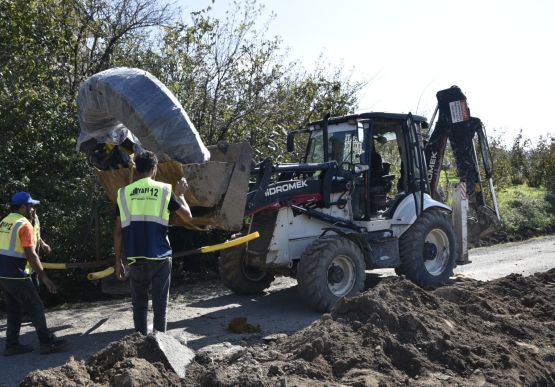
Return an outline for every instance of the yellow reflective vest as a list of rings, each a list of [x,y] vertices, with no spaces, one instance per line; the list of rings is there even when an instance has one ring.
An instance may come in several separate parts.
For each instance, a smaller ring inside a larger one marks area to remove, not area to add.
[[[172,190],[171,185],[155,181],[149,178],[143,178],[119,190],[117,200],[119,208],[125,252],[130,265],[134,263],[136,259],[162,260],[171,258],[172,252],[167,235],[170,215],[168,208]]]
[[[0,278],[17,279],[23,279],[28,277],[29,272],[26,268],[27,260],[19,235],[20,228],[26,223],[30,224],[29,220],[22,215],[17,213],[11,213],[0,222]]]

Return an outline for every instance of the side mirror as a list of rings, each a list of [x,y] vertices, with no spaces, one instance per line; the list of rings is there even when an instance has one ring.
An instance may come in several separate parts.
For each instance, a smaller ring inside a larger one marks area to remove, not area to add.
[[[294,135],[293,133],[289,133],[287,136],[287,150],[288,152],[292,152],[295,150],[294,139]]]

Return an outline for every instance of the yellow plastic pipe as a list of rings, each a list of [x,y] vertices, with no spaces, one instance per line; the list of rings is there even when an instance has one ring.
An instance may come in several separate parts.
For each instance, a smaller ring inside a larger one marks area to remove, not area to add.
[[[59,269],[64,270],[62,269],[67,269],[67,267],[65,263],[51,263],[41,262],[42,265],[44,269]]]
[[[195,253],[206,253],[220,250],[224,249],[245,243],[251,240],[259,237],[259,232],[255,232],[242,237],[222,243],[216,245],[208,246],[186,252],[184,252],[190,254]],[[101,279],[110,275],[114,273],[115,271],[114,267],[110,267],[102,271],[90,273],[86,277],[90,280],[94,280]],[[48,269],[67,269],[66,263],[43,263],[43,268]]]
[[[95,280],[103,278],[108,276],[114,273],[115,271],[114,267],[110,267],[100,272],[89,273],[87,276],[88,280]]]
[[[245,243],[251,240],[259,237],[259,232],[255,232],[245,236],[219,244],[210,246],[202,247],[200,249],[201,253],[206,253],[220,250],[224,249],[241,244]]]

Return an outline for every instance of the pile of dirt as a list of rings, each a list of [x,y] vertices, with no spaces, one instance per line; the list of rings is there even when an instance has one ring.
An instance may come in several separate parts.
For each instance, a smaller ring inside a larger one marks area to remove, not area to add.
[[[421,289],[402,277],[388,277],[369,290],[350,299],[341,299],[331,312],[301,331],[266,345],[261,344],[242,349],[240,358],[198,356],[188,369],[186,377],[181,380],[151,346],[152,338],[134,334],[114,343],[89,359],[87,363],[70,361],[62,367],[30,373],[21,385],[26,386],[295,386],[374,386],[555,386],[555,269],[527,277],[515,274],[489,282],[461,279],[434,289]]]
[[[523,241],[542,236],[555,235],[555,223],[541,228],[524,227],[513,233],[509,233],[504,230],[498,231],[490,235],[484,237],[474,242],[469,242],[468,248],[485,247],[506,243]]]
[[[255,326],[248,323],[246,317],[235,317],[229,324],[227,330],[233,333],[254,333],[261,332],[261,328],[260,325]]]

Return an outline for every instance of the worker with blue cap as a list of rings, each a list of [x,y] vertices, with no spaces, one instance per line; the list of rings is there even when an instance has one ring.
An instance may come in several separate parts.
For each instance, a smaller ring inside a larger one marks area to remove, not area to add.
[[[36,331],[40,342],[40,353],[44,354],[62,351],[70,343],[66,340],[58,339],[48,331],[44,310],[44,305],[30,278],[31,269],[35,271],[42,280],[49,292],[56,293],[56,285],[49,279],[44,270],[35,249],[36,243],[35,232],[31,223],[36,211],[35,207],[40,202],[33,199],[29,193],[21,191],[13,195],[11,199],[11,213],[0,222],[0,283],[7,309],[7,316],[6,343],[4,355],[9,356],[33,351],[33,346],[20,343],[19,338],[22,320],[23,312],[27,312]]]

